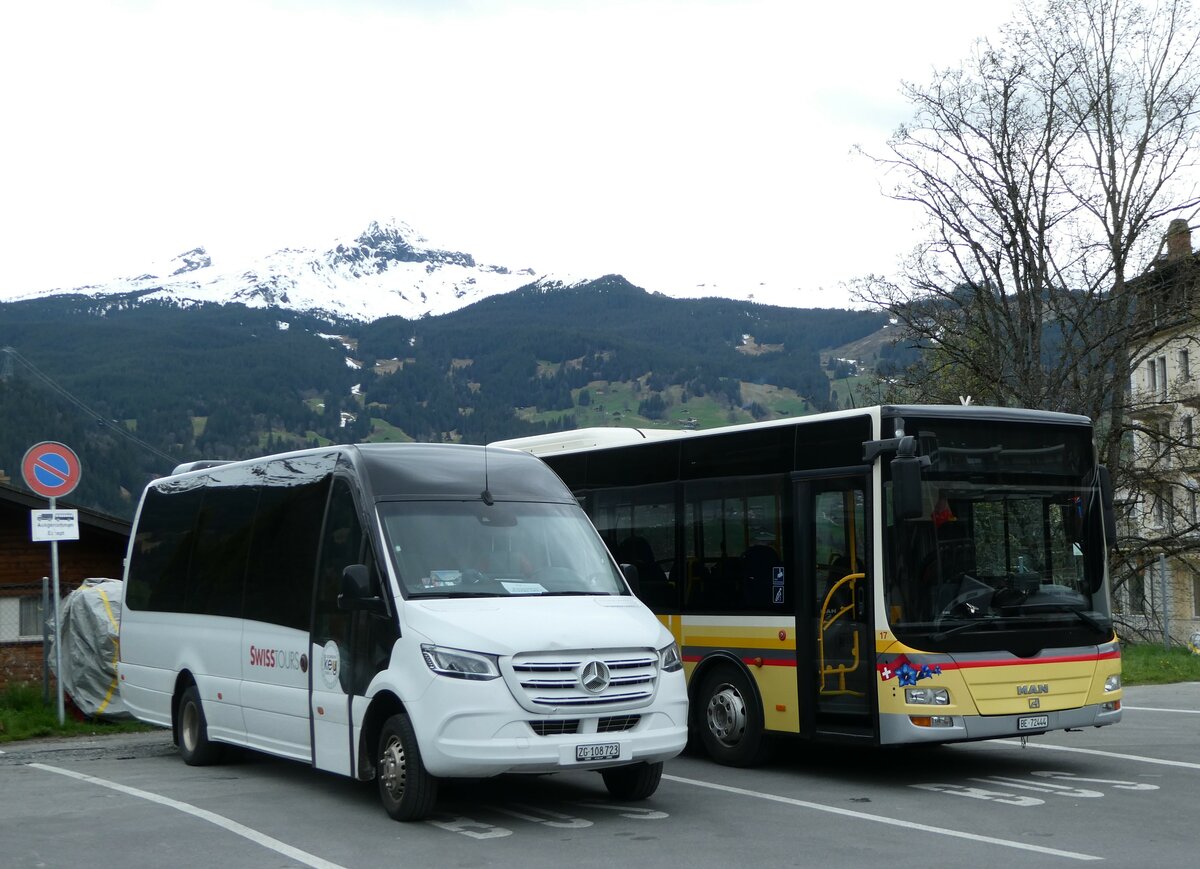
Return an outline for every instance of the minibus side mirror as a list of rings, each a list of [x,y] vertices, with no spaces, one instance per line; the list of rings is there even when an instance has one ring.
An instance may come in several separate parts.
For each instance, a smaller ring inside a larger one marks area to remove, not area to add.
[[[631,589],[636,596],[640,594],[640,578],[638,569],[636,565],[629,563],[623,563],[619,565],[623,575]]]
[[[905,456],[901,455],[891,461],[890,466],[893,489],[893,513],[897,520],[917,519],[924,515],[924,502],[921,478],[922,459],[914,455]]]
[[[345,568],[342,575],[341,591],[337,599],[338,609],[344,611],[366,611],[376,613],[386,613],[386,608],[382,599],[371,594],[369,569],[364,564],[352,564]]]

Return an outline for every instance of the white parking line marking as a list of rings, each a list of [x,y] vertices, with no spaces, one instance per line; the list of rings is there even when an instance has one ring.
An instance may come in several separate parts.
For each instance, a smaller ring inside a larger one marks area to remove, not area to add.
[[[1092,749],[1036,743],[1031,741],[1027,743],[1026,747],[1030,748],[1086,754],[1133,761],[1192,769],[1200,769],[1200,763],[1170,760]],[[1021,742],[1016,740],[995,740],[1005,745],[1021,747]]]
[[[1166,708],[1144,707],[1129,706],[1122,704],[1122,710],[1146,711],[1155,712],[1164,712],[1188,714],[1200,714],[1200,710],[1176,709]]]
[[[346,869],[339,865],[308,853],[215,813],[157,794],[96,777],[65,769],[33,762],[30,767],[80,780],[175,809],[208,822],[314,869]]]
[[[784,804],[899,827],[906,830],[923,832],[1050,855],[1085,861],[1095,861],[1105,859],[1098,856],[1034,845],[1027,843],[936,827],[920,823],[883,816],[792,798],[703,781],[663,774],[663,779],[675,782]]]

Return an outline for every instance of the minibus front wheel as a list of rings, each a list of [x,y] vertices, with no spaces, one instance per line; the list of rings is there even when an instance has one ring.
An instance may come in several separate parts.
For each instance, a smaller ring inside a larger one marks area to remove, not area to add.
[[[421,759],[414,731],[409,717],[403,713],[397,713],[388,718],[381,729],[378,747],[376,774],[381,801],[389,816],[398,821],[422,820],[432,812],[437,798],[438,780],[427,772]]]
[[[624,801],[636,801],[648,798],[657,790],[663,771],[663,762],[656,763],[638,763],[602,771],[602,776],[606,787],[612,797]]]

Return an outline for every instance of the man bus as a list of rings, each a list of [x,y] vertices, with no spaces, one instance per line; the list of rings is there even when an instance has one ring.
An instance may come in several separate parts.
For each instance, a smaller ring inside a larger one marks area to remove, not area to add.
[[[1111,618],[1105,541],[1114,535],[1107,472],[1097,465],[1091,421],[1076,415],[981,407],[881,406],[702,431],[672,432],[629,429],[591,429],[499,442],[540,455],[574,491],[617,560],[636,569],[638,593],[667,625],[682,648],[692,702],[692,730],[715,760],[741,766],[761,760],[770,734],[793,734],[809,740],[880,745],[956,742],[1109,725],[1121,719],[1120,654]]]

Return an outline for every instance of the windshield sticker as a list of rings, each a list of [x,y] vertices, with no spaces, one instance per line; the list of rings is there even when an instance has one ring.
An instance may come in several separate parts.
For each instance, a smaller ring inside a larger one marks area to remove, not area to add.
[[[510,594],[542,594],[547,591],[545,587],[539,583],[533,582],[521,582],[504,580],[499,581]]]

